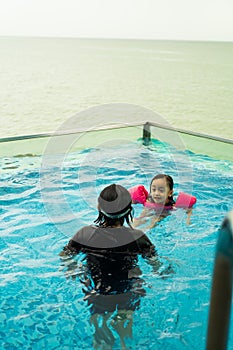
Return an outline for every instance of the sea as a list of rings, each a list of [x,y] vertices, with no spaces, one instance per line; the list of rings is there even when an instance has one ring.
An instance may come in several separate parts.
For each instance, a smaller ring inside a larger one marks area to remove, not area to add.
[[[212,42],[104,39],[11,37],[0,37],[0,138],[51,132],[57,131],[64,122],[78,113],[97,106],[120,103],[139,106],[157,113],[171,126],[233,140],[232,124],[233,113],[233,42]],[[97,114],[88,116],[93,128],[100,127],[103,122]],[[107,122],[116,122],[115,117],[110,115]],[[127,111],[124,119],[127,121]]]

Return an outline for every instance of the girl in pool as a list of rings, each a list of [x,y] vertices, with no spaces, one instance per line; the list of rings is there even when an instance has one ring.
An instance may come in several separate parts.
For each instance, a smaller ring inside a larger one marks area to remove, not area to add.
[[[176,204],[173,198],[173,190],[174,184],[173,179],[170,175],[164,174],[158,174],[152,178],[150,185],[150,192],[144,204],[145,208],[139,217],[134,219],[133,226],[136,227],[146,223],[145,217],[152,217],[150,225],[143,229],[152,228],[160,221],[164,218],[170,215],[170,211]],[[187,213],[188,215],[187,220],[187,224],[191,223],[190,222],[191,208],[187,209]],[[145,195],[147,196],[147,192]]]

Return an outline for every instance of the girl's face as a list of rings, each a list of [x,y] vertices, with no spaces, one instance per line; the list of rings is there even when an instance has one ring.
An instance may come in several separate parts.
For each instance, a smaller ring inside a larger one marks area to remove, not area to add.
[[[155,203],[164,205],[168,202],[169,198],[168,197],[172,195],[173,191],[174,190],[170,190],[169,186],[168,186],[165,178],[161,178],[161,179],[154,179],[151,185],[151,193],[150,193],[152,198]]]

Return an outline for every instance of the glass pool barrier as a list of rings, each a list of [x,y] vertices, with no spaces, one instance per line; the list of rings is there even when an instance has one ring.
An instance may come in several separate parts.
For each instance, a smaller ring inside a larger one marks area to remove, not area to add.
[[[195,153],[209,156],[218,159],[233,161],[233,140],[218,137],[177,128],[157,123],[149,122],[139,124],[106,124],[91,130],[89,129],[77,129],[63,132],[59,131],[52,133],[37,134],[0,138],[0,157],[23,156],[35,156],[43,154],[49,142],[55,146],[50,148],[50,152],[59,153],[67,153],[95,146],[104,142],[109,142],[116,139],[123,139],[129,141],[134,141],[141,139],[145,146],[149,146],[151,140],[155,139],[170,144],[180,150],[187,150]]]
[[[50,147],[50,152],[55,153],[67,153],[92,147],[104,142],[110,141],[114,139],[122,139],[130,141],[134,141],[141,137],[143,125],[119,125],[115,124],[113,125],[105,125],[91,130],[89,129],[78,129],[62,132],[64,131],[57,131],[53,133],[35,134],[31,135],[0,138],[0,157],[23,156],[34,156],[43,155],[43,154],[49,143],[55,147]]]
[[[143,133],[143,140],[145,145],[149,145],[151,138],[158,138],[155,136],[159,136],[159,138],[165,142],[172,144],[174,147],[179,149],[185,146],[185,149],[189,150],[195,153],[203,154],[219,159],[233,160],[233,140],[221,138],[216,136],[200,133],[194,132],[187,130],[176,128],[159,124],[159,123],[148,122],[144,124]],[[172,135],[176,133],[177,137],[175,139]]]
[[[223,350],[227,350],[228,335],[231,310],[232,294],[233,272],[233,211],[231,211],[226,218],[225,218],[219,231],[219,235],[217,245],[213,275],[211,297],[208,328],[207,341],[207,350],[215,350],[213,349]]]

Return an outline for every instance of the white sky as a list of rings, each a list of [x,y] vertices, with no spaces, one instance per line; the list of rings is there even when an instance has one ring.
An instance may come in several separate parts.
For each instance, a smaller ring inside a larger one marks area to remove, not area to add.
[[[25,36],[80,37],[118,38],[159,39],[202,40],[233,41],[233,0],[0,0],[0,36],[16,35]]]

